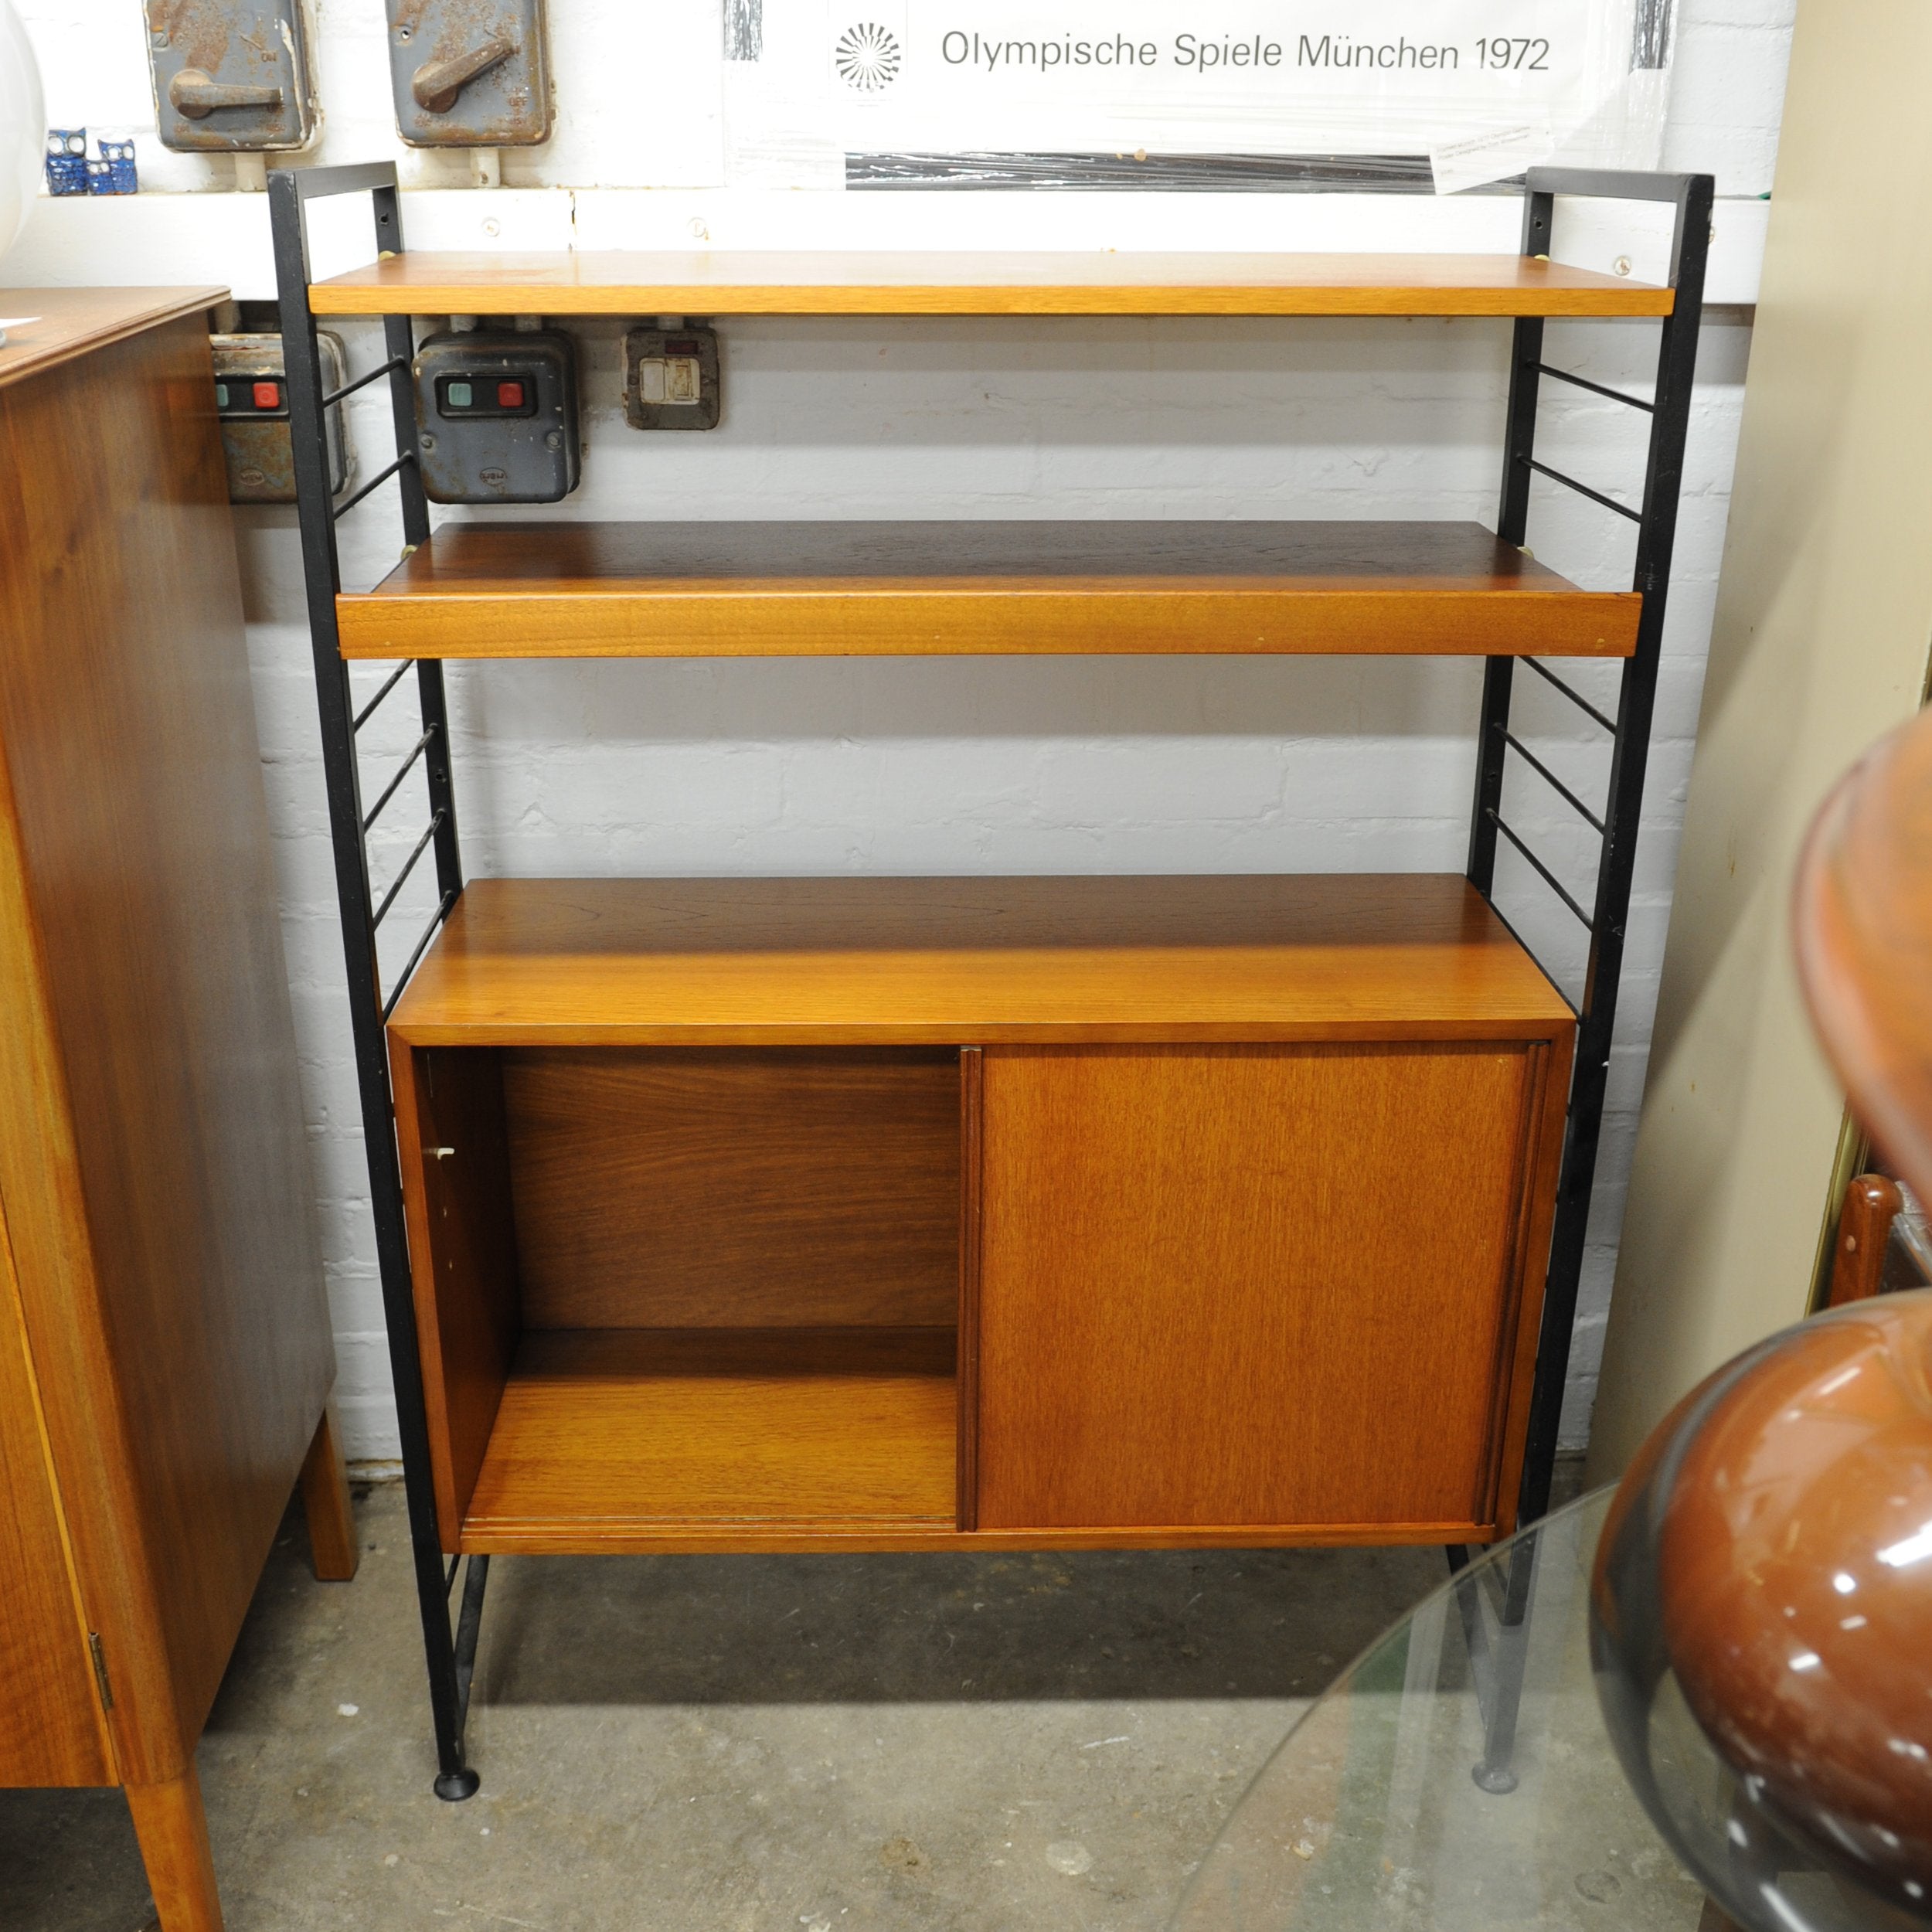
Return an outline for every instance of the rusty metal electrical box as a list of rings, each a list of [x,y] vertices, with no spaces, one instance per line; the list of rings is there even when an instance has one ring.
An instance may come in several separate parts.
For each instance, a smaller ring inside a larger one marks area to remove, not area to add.
[[[479,329],[435,335],[423,339],[413,360],[418,430],[418,465],[427,496],[438,502],[526,504],[559,501],[577,486],[580,457],[575,344],[562,332],[532,329],[502,332]]]
[[[227,466],[230,502],[239,503],[292,503],[297,500],[282,340],[274,333],[216,334],[211,338],[216,385],[216,403]],[[348,485],[351,454],[339,403],[325,411],[332,493],[338,495]],[[317,332],[325,394],[342,388],[345,365],[342,340],[331,332]]]
[[[387,0],[389,54],[396,123],[401,140],[411,145],[488,148],[533,145],[549,138],[553,121],[542,0]]]
[[[632,427],[649,430],[708,430],[717,427],[722,410],[719,342],[715,330],[701,323],[689,322],[677,328],[648,328],[631,330],[624,337],[626,370],[624,406],[626,420]]]
[[[308,144],[315,132],[315,111],[300,0],[146,0],[148,49],[159,138],[170,149],[193,152],[300,149]]]

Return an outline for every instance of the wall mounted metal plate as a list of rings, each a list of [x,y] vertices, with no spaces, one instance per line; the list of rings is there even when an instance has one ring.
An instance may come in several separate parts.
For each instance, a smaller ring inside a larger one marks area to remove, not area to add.
[[[387,0],[392,83],[398,131],[403,141],[414,146],[497,147],[533,145],[549,138],[552,114],[542,0]]]
[[[315,114],[300,0],[148,0],[148,48],[160,140],[169,149],[194,152],[298,149],[308,145],[315,133]]]
[[[649,430],[707,430],[717,427],[722,410],[719,342],[715,330],[700,323],[675,328],[648,328],[631,330],[624,337],[626,373],[624,406],[626,421],[634,428]]]
[[[282,340],[278,333],[216,334],[211,339],[218,413],[228,472],[230,501],[236,503],[294,503],[297,499]],[[338,495],[348,487],[352,456],[339,403],[325,412],[331,494]],[[317,339],[325,393],[342,386],[345,362],[341,338],[329,332],[318,331]]]

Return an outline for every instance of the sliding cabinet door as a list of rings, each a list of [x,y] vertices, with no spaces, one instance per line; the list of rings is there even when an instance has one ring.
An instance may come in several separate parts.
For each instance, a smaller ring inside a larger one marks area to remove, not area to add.
[[[984,1053],[975,1515],[978,1529],[1287,1529],[1420,1539],[1492,1525],[1541,1289],[1550,1135],[1543,1119],[1553,1055],[1544,1043],[989,1049]]]

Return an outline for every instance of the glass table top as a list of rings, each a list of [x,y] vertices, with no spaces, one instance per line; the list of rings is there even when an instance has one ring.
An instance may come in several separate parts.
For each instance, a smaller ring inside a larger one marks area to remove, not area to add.
[[[1681,1932],[1705,1924],[1705,1893],[1682,1869],[1648,1819],[1615,1757],[1600,1710],[1589,1658],[1588,1585],[1596,1546],[1614,1492],[1607,1487],[1567,1507],[1465,1569],[1353,1665],[1295,1725],[1246,1794],[1182,1899],[1172,1932]],[[1505,1617],[1512,1583],[1523,1614],[1513,1624]]]

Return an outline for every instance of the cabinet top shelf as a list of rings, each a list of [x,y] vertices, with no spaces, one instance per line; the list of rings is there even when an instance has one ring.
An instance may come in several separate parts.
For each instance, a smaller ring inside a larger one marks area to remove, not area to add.
[[[1308,316],[1662,316],[1672,311],[1673,290],[1521,255],[1437,254],[1046,252],[912,253],[612,252],[462,253],[409,250],[312,285],[310,304],[317,315],[447,314],[634,315],[1177,315]]]
[[[1464,878],[1443,875],[1267,875],[1264,876],[479,880],[468,885],[396,1008],[392,1035],[416,1046],[949,1045],[963,1043],[1548,1038],[1569,1024],[1570,1012],[1529,956]]]

